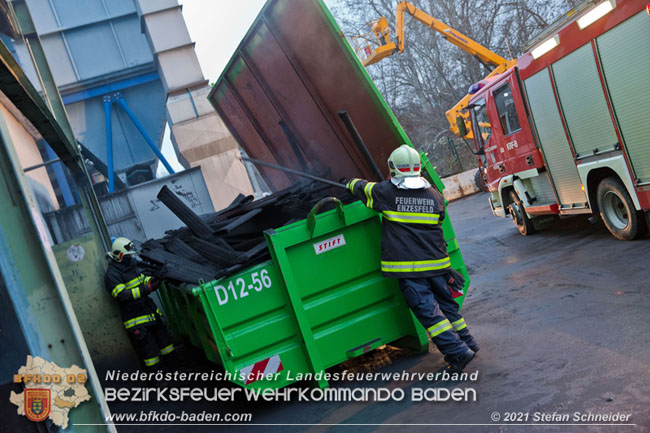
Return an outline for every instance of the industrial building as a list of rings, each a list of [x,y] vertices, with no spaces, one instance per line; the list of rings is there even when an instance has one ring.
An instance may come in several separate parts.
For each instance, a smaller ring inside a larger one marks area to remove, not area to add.
[[[177,1],[94,0],[81,3],[57,0],[0,1],[0,168],[3,211],[0,218],[0,340],[3,347],[13,347],[0,362],[0,391],[4,395],[17,385],[11,384],[15,366],[24,364],[24,353],[54,361],[61,366],[78,365],[88,370],[92,399],[70,415],[74,423],[102,423],[108,412],[96,373],[109,367],[138,365],[118,316],[117,306],[103,288],[105,252],[109,250],[110,236],[125,234],[141,242],[183,224],[163,206],[157,206],[155,196],[162,185],[168,185],[200,214],[227,206],[237,195],[254,193],[246,169],[240,159],[238,145],[205,98],[211,87],[204,78]],[[171,140],[179,161],[187,170],[176,173],[160,153],[165,127],[171,128]],[[4,417],[16,410],[4,405],[3,417],[17,423],[11,431],[32,431],[36,425],[16,416]],[[157,164],[162,164],[170,175],[156,180]],[[88,427],[85,431],[113,431],[113,427]]]

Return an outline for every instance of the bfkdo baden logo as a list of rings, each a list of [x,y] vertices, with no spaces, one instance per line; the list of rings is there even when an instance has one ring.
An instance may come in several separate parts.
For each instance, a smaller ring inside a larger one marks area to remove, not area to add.
[[[44,359],[40,357],[33,357],[28,355],[26,363],[18,371],[14,376],[14,384],[23,384],[24,388],[22,394],[11,391],[9,399],[17,408],[17,414],[26,416],[30,420],[36,422],[44,421],[49,418],[54,424],[65,430],[68,426],[68,415],[70,410],[91,398],[85,386],[87,379],[86,370],[74,365],[68,368],[62,368],[53,362]]]
[[[25,414],[29,420],[36,422],[44,421],[50,413],[51,401],[51,389],[25,389],[24,394],[24,406]]]

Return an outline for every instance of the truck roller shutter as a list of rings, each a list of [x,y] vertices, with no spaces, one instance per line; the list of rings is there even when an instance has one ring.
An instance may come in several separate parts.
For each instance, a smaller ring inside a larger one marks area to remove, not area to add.
[[[644,10],[597,38],[597,44],[605,77],[614,111],[616,116],[627,153],[631,162],[635,177],[643,183],[650,183],[650,119],[648,113],[648,105],[650,101],[650,88],[648,84],[648,76],[650,69],[650,17]]]
[[[568,143],[552,87],[548,70],[545,69],[526,79],[524,83],[540,145],[543,154],[561,205],[569,207],[573,204],[583,206],[586,201],[585,195],[581,188],[581,184],[570,147]]]
[[[561,106],[569,132],[570,137],[578,158],[593,155],[595,150],[601,151],[614,150],[618,141],[599,76],[592,45],[588,43],[553,64],[552,68]]]

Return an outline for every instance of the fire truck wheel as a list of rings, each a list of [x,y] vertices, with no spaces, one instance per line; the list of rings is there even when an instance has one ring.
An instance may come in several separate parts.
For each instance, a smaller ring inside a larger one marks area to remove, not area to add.
[[[608,177],[599,183],[597,190],[597,201],[601,217],[608,230],[618,239],[623,240],[630,240],[634,239],[641,234],[641,228],[642,222],[626,189],[619,179],[612,177]]]
[[[508,207],[508,211],[516,227],[523,236],[530,235],[536,231],[532,222],[525,212],[523,204],[514,190],[509,190],[509,196],[512,203]]]

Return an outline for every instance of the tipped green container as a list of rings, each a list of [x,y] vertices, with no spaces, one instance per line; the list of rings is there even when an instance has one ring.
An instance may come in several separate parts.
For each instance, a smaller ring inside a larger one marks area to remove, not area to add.
[[[428,350],[427,333],[405,305],[395,279],[384,279],[380,271],[381,216],[358,202],[343,206],[333,200],[335,209],[320,213],[318,204],[305,220],[264,233],[272,259],[229,277],[203,283],[193,288],[163,287],[159,292],[173,333],[187,337],[205,352],[208,359],[222,365],[236,384],[251,388],[278,388],[290,384],[299,373],[317,373],[388,343],[420,352]],[[387,176],[386,158],[400,144],[411,143],[321,0],[268,0],[209,95],[209,99],[236,140],[251,157],[314,173],[329,173],[329,178],[362,177],[375,181],[374,172],[337,115],[340,110],[348,111],[370,154]],[[466,276],[466,289],[469,284],[466,268],[448,216],[442,224],[453,267]],[[297,180],[282,172],[259,167],[261,175],[275,192],[290,185]],[[444,187],[432,165],[423,153],[423,172],[441,191]],[[323,388],[328,383],[322,378],[317,384]],[[271,375],[258,381],[259,373]]]

